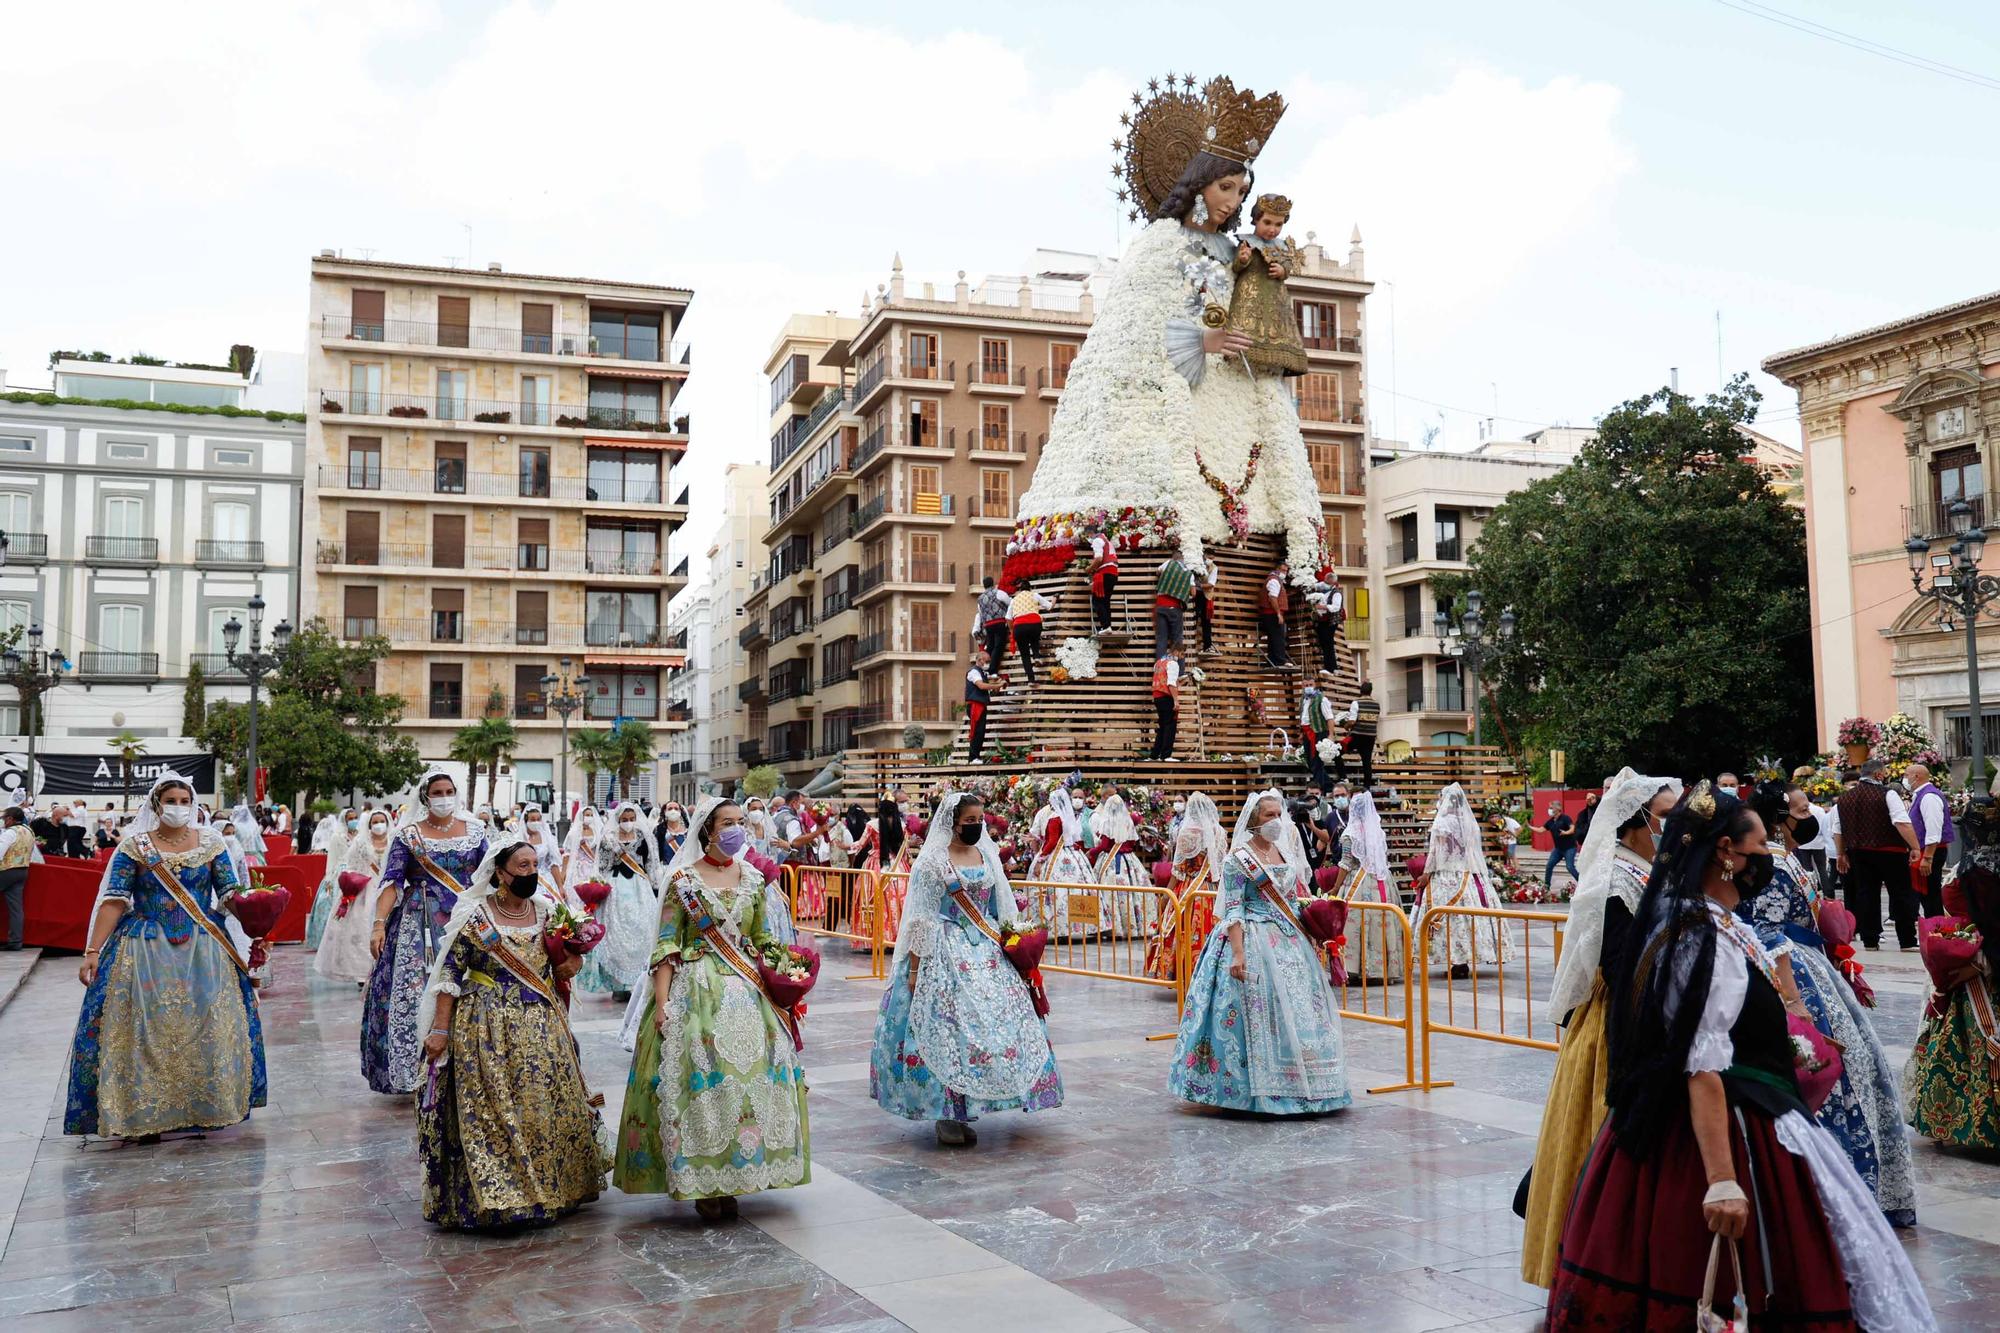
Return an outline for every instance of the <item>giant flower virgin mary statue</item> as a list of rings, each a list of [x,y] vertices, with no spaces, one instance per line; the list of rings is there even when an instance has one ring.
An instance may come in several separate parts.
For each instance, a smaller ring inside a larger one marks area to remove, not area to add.
[[[1120,549],[1167,547],[1193,566],[1209,545],[1241,543],[1254,534],[1276,534],[1296,579],[1307,580],[1324,565],[1323,525],[1318,498],[1290,387],[1280,375],[1254,371],[1240,353],[1246,341],[1227,328],[1238,243],[1230,237],[1250,195],[1253,162],[1285,109],[1280,96],[1238,92],[1228,78],[1216,78],[1197,92],[1192,78],[1169,79],[1125,114],[1123,198],[1152,220],[1126,250],[1085,344],[1073,363],[1031,486],[1020,499],[1007,567],[1009,578],[1061,570],[1093,529],[1102,529]]]

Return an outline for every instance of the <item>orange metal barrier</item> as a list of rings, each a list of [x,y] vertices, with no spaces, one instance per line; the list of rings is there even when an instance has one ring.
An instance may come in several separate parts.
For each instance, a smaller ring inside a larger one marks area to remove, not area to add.
[[[1175,980],[1153,974],[1147,967],[1148,948],[1179,909],[1172,892],[1154,887],[1023,880],[1011,883],[1016,894],[1029,900],[1029,915],[1036,925],[1049,931],[1049,942],[1042,964],[1044,970],[1172,989]]]
[[[888,913],[873,910],[887,875],[858,868],[785,865],[782,871],[795,927],[820,938],[848,941],[855,953],[869,956],[869,970],[847,979],[885,979],[885,950]],[[906,887],[907,875],[900,876]]]
[[[1551,1035],[1536,1037],[1533,987],[1536,925],[1549,925],[1551,937],[1550,973],[1560,956],[1566,914],[1446,905],[1425,912],[1418,927],[1417,960],[1421,980],[1419,1002],[1422,1030],[1422,1079],[1415,1085],[1426,1089],[1452,1085],[1431,1078],[1433,1034],[1456,1036],[1532,1049],[1555,1051],[1559,1044],[1554,1028],[1555,1015],[1544,1017]],[[1440,1022],[1435,1011],[1430,961],[1433,943],[1443,945],[1439,968],[1448,966],[1454,944],[1466,946],[1465,976],[1442,978],[1444,1017]],[[1482,938],[1494,931],[1517,943],[1513,973],[1519,979],[1516,994],[1509,995],[1509,962],[1480,960]],[[1459,1020],[1461,994],[1470,1002],[1469,1026]],[[1515,1029],[1510,1031],[1509,999],[1513,999]],[[1494,1026],[1481,1026],[1489,1015]]]

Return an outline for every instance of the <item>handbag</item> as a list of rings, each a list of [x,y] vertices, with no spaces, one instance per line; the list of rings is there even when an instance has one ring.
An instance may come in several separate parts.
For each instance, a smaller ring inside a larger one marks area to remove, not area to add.
[[[1743,1290],[1740,1258],[1735,1241],[1718,1233],[1713,1237],[1705,1275],[1703,1291],[1696,1313],[1696,1333],[1749,1333],[1747,1303]],[[1730,1316],[1726,1318],[1715,1313],[1714,1301],[1719,1260],[1726,1242],[1736,1289]]]
[[[1266,751],[1267,757],[1279,762],[1292,762],[1300,760],[1303,754],[1302,748],[1291,745],[1289,732],[1284,727],[1274,727],[1267,741]]]

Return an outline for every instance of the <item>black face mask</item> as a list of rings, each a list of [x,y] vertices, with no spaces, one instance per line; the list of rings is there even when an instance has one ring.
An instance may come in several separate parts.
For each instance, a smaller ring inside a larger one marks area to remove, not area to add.
[[[957,838],[963,844],[969,846],[977,845],[981,838],[984,826],[980,823],[967,823],[957,826]]]
[[[1819,836],[1820,822],[1816,816],[1809,815],[1794,822],[1792,829],[1792,837],[1801,845],[1813,842]]]
[[[1771,853],[1746,855],[1744,868],[1733,877],[1739,890],[1745,897],[1755,897],[1771,882],[1775,872],[1774,857]]]
[[[519,899],[532,898],[539,884],[538,876],[533,872],[511,876],[507,883],[508,890]]]

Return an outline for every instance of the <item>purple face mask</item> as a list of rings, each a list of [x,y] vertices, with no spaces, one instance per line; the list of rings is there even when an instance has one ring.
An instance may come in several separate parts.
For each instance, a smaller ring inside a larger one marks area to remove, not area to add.
[[[740,825],[732,825],[720,831],[716,836],[714,842],[715,848],[725,856],[733,858],[743,850],[748,840],[747,831]]]

